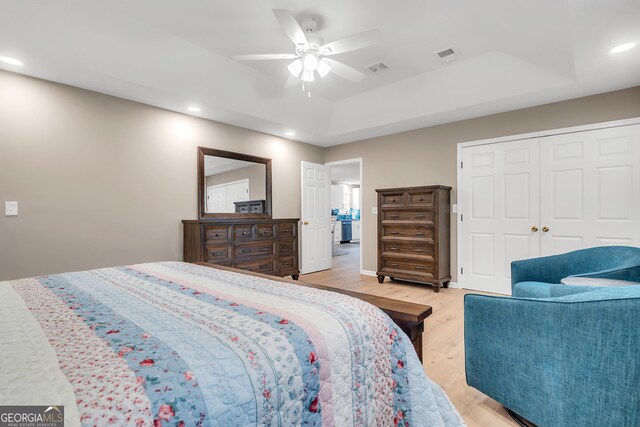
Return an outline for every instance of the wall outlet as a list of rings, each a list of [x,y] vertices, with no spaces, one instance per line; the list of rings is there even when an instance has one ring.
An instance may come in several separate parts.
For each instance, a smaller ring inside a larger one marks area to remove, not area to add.
[[[8,216],[18,216],[18,202],[14,201],[6,201],[5,204],[5,215]]]
[[[372,207],[372,211],[371,209],[372,214],[377,215],[378,211],[378,208],[376,207]]]

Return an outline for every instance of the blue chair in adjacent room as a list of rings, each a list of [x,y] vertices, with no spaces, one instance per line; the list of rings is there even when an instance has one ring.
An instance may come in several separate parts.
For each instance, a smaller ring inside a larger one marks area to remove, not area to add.
[[[512,297],[467,294],[464,300],[466,368],[467,383],[499,402],[513,412],[538,426],[640,426],[640,248],[615,246],[591,248],[554,256],[512,262]],[[597,278],[632,282],[622,286],[569,286],[560,282],[569,276],[589,282]]]

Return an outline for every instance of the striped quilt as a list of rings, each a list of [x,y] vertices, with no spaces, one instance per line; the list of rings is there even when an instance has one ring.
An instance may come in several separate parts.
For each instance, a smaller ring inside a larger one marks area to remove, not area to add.
[[[46,276],[0,283],[0,405],[64,405],[66,426],[82,425],[183,426],[455,426],[464,424],[442,390],[426,377],[408,338],[385,314],[372,305],[341,294],[308,288],[243,274],[177,262],[162,262]]]

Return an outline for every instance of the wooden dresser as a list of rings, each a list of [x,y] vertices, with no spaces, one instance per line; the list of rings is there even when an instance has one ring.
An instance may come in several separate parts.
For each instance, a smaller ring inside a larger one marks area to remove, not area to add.
[[[385,276],[392,280],[397,279],[433,285],[435,292],[439,292],[440,287],[448,287],[450,279],[450,187],[442,186],[425,186],[375,190],[378,194],[378,268],[377,275],[379,283],[383,283]]]
[[[290,275],[295,279],[299,277],[298,258],[298,219],[227,218],[221,219],[183,220],[184,241],[183,246],[183,258],[185,262],[204,262],[282,277]]]

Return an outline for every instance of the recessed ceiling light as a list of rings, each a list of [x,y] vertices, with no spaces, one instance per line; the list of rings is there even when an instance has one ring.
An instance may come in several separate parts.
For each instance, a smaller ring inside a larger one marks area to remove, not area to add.
[[[21,61],[12,57],[0,56],[0,61],[10,65],[21,66],[25,64]]]
[[[194,106],[189,106],[188,109],[188,111],[193,112],[200,112],[201,110],[201,108]]]
[[[632,42],[628,42],[630,43],[625,43],[617,46],[611,49],[609,53],[619,53],[627,51],[631,49],[636,46],[636,43]]]
[[[295,132],[291,131],[288,131],[284,133],[286,134],[284,135],[289,136],[295,136]]]

